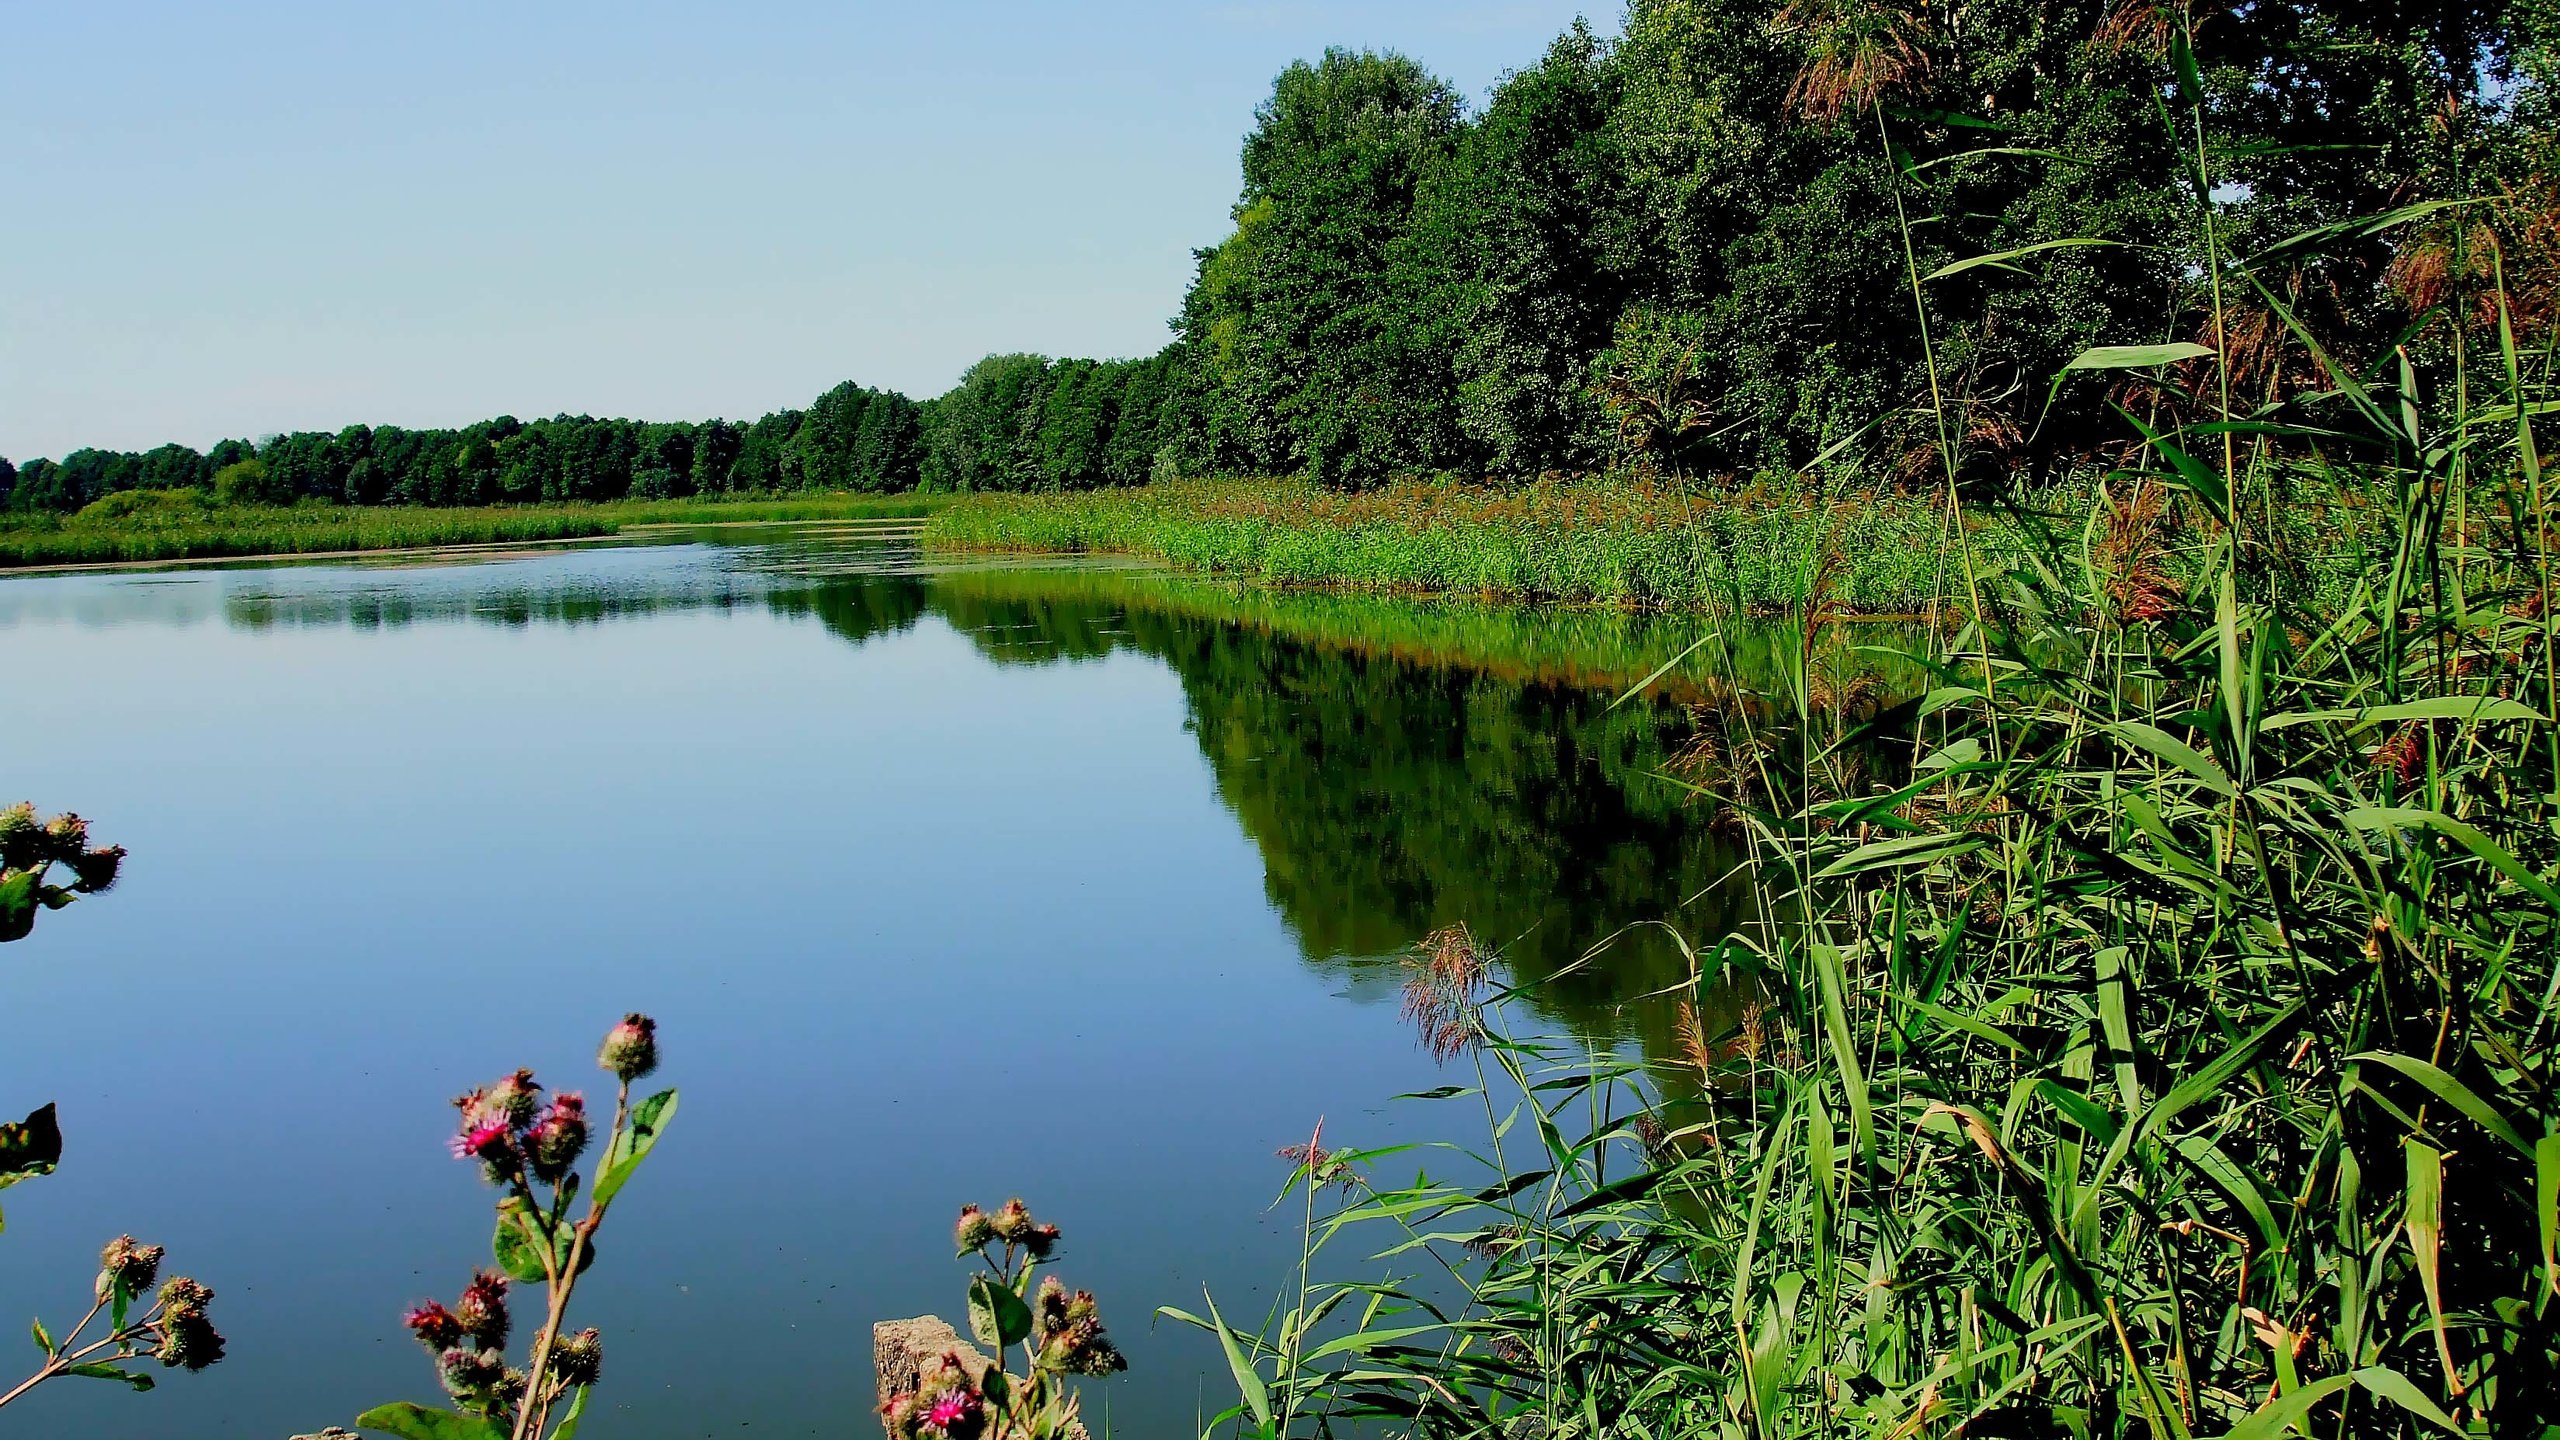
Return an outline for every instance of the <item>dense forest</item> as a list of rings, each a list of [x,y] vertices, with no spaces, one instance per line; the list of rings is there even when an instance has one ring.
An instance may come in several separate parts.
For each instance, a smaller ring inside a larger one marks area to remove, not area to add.
[[[1790,469],[1822,455],[1881,479],[1987,467],[2043,473],[2072,465],[2120,432],[2100,384],[2048,385],[2073,354],[2099,342],[2190,340],[2229,354],[2251,400],[2283,395],[2302,361],[2258,296],[2230,296],[2224,334],[2211,334],[2191,163],[2202,149],[2220,243],[2244,254],[2305,229],[2455,195],[2520,195],[2494,212],[2433,211],[2285,269],[2282,300],[2337,342],[2408,340],[2422,365],[2448,340],[2410,331],[2413,317],[2474,276],[2497,239],[2529,323],[2549,326],[2560,285],[2560,167],[2554,159],[2560,12],[2549,0],[2262,0],[2199,11],[2190,83],[2206,101],[2200,130],[2165,103],[2166,10],[2119,0],[1999,0],[1969,6],[1836,0],[1632,0],[1614,38],[1578,25],[1475,105],[1405,56],[1337,50],[1282,72],[1245,138],[1231,234],[1204,250],[1166,349],[1134,361],[992,355],[930,401],[848,384],[750,423],[499,418],[455,430],[349,429],[0,465],[8,507],[64,511],[123,489],[200,485],[245,500],[465,504],[851,489],[1051,489],[1139,483],[1163,473],[1303,473],[1350,485],[1402,474],[1529,475],[1634,462],[1696,475]]]

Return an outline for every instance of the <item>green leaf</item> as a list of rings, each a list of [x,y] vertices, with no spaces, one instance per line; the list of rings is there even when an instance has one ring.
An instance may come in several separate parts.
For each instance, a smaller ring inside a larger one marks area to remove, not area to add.
[[[2337,1375],[2299,1387],[2277,1398],[2253,1413],[2228,1432],[2222,1440],[2273,1440],[2306,1416],[2315,1407],[2330,1396],[2356,1383],[2353,1375]]]
[[[2352,731],[2407,720],[2448,719],[2481,723],[2494,722],[2548,723],[2547,717],[2530,707],[2511,699],[2491,696],[2443,696],[2422,700],[2343,711],[2292,712],[2266,718],[2259,727],[2264,730],[2321,721],[2345,722]]]
[[[2163,344],[2097,346],[2088,348],[2065,364],[2064,370],[2095,370],[2154,367],[2212,355],[2213,351],[2207,347],[2189,342],[2172,342]]]
[[[1854,1033],[1847,1020],[1840,954],[1834,946],[1820,945],[1814,947],[1816,964],[1821,984],[1825,1025],[1830,1049],[1849,1105],[1854,1140],[1861,1163],[1873,1166],[1876,1156],[1870,1096],[1855,1047]]]
[[[1212,1322],[1243,1400],[1265,1432],[1272,1427],[1272,1411],[1267,1388],[1246,1356],[1236,1335],[1219,1314],[1213,1298],[1204,1291]]]
[[[1919,865],[1972,852],[1987,843],[1981,836],[1948,833],[1896,838],[1871,842],[1859,847],[1822,868],[1814,878],[1835,878],[1874,870]]]
[[[2386,1400],[2452,1434],[2460,1435],[2465,1433],[2459,1425],[2411,1382],[2397,1371],[2385,1366],[2372,1366],[2352,1372],[2352,1377],[2358,1384],[2379,1398]]]
[[[2560,1295],[2560,1132],[2545,1134],[2535,1145],[2537,1208],[2541,1255],[2548,1291]]]
[[[1027,1338],[1031,1329],[1031,1314],[1026,1304],[1011,1288],[998,1284],[989,1276],[982,1274],[972,1278],[967,1301],[972,1330],[980,1342],[1000,1351]]]
[[[608,1147],[603,1170],[595,1185],[594,1202],[599,1207],[610,1203],[651,1150],[677,1109],[678,1091],[669,1088],[634,1105],[627,1127],[616,1133]]]
[[[2036,253],[2072,247],[2115,246],[2122,242],[2091,238],[2067,238],[2036,243],[1996,253],[1980,255],[1948,264],[1922,277],[1923,282],[1934,281],[1978,267],[1987,266],[2023,273],[2022,268],[2008,262]]]
[[[383,1431],[406,1440],[506,1440],[506,1431],[490,1418],[465,1416],[408,1402],[397,1402],[368,1410],[357,1417],[355,1423],[358,1428]]]
[[[129,1372],[108,1364],[93,1362],[67,1367],[59,1373],[71,1376],[117,1380],[127,1385],[137,1392],[147,1392],[154,1388],[156,1381],[148,1374]]]
[[[512,1279],[525,1284],[542,1283],[546,1278],[539,1240],[527,1233],[526,1223],[503,1211],[498,1219],[492,1241],[492,1254],[502,1271]],[[552,1235],[552,1258],[554,1271],[566,1269],[570,1250],[575,1243],[574,1226],[563,1224]],[[582,1274],[595,1262],[596,1246],[591,1237],[580,1254],[577,1273]]]
[[[2349,1063],[2373,1063],[2392,1069],[2416,1082],[2530,1160],[2536,1159],[2536,1150],[2504,1115],[2451,1075],[2433,1065],[2410,1056],[2370,1050],[2349,1056]]]
[[[574,1440],[588,1397],[590,1387],[581,1385],[574,1391],[568,1411],[553,1431],[550,1440]]]
[[[2437,811],[2414,808],[2368,807],[2348,812],[2343,818],[2348,825],[2368,829],[2396,829],[2408,826],[2431,828],[2457,841],[2547,905],[2560,909],[2560,891],[2525,869],[2516,858],[2476,828]]]
[[[2157,727],[2143,722],[2126,721],[2107,724],[2106,730],[2121,740],[2153,755],[2193,775],[2219,794],[2231,796],[2236,794],[2236,787],[2217,763]]]
[[[0,877],[0,943],[24,939],[32,931],[38,897],[36,871],[28,870]]]
[[[50,1173],[58,1166],[62,1151],[62,1139],[54,1103],[47,1103],[33,1111],[21,1122],[0,1124],[0,1189],[18,1180]]]
[[[31,1320],[31,1329],[34,1342],[41,1353],[50,1359],[54,1351],[54,1343],[39,1318]]]

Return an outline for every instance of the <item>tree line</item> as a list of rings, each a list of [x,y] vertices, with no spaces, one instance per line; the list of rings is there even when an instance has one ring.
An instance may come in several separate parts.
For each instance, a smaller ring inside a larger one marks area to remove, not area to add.
[[[2210,296],[2197,216],[2210,195],[2218,243],[2231,254],[2439,196],[2496,195],[2512,204],[2433,212],[2284,268],[2281,300],[2325,341],[2357,349],[2408,338],[2421,365],[2440,359],[2416,319],[2500,257],[2529,328],[2550,325],[2560,277],[2559,17],[2544,0],[2274,0],[2190,8],[2132,0],[1631,0],[1618,37],[1578,24],[1476,106],[1404,55],[1336,50],[1281,72],[1242,144],[1243,184],[1226,238],[1204,249],[1164,350],[1123,361],[991,355],[930,401],[850,384],[750,423],[499,418],[451,431],[366,426],[135,453],[87,450],[0,471],[9,508],[70,510],[122,489],[191,485],[258,500],[461,505],[831,489],[1033,489],[1135,484],[1166,473],[1304,473],[1348,485],[1416,472],[1519,476],[1636,463],[1688,473],[1788,470],[1827,456],[1883,479],[1989,467],[2040,472],[2074,464],[2125,431],[2102,384],[2050,385],[2068,359],[2095,343],[2192,341],[2229,355],[2249,403],[2288,394],[2309,358],[2260,295]],[[2202,95],[2206,124],[2191,134],[2178,121],[2181,86]]]

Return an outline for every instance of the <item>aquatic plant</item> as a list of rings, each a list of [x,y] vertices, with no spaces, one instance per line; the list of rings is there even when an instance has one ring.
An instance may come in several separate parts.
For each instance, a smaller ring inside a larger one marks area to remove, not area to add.
[[[892,1440],[1065,1440],[1086,1434],[1074,1379],[1104,1377],[1126,1370],[1127,1361],[1105,1332],[1091,1291],[1068,1291],[1055,1274],[1038,1274],[1061,1240],[1059,1226],[1037,1221],[1018,1197],[993,1211],[964,1205],[954,1226],[954,1243],[959,1259],[976,1259],[982,1270],[970,1279],[967,1304],[972,1334],[992,1352],[992,1359],[955,1349],[927,1366],[912,1389],[889,1396],[880,1409]],[[1011,1371],[1011,1351],[1020,1348],[1023,1370]]]
[[[430,1299],[405,1313],[402,1323],[434,1358],[438,1378],[454,1409],[400,1402],[367,1410],[354,1423],[410,1440],[567,1440],[574,1432],[603,1364],[599,1330],[566,1328],[574,1285],[596,1258],[595,1238],[611,1205],[657,1142],[677,1108],[677,1091],[668,1088],[634,1102],[631,1085],[655,1071],[659,1060],[655,1021],[635,1012],[611,1028],[600,1047],[598,1065],[616,1081],[614,1111],[592,1189],[574,1167],[590,1146],[591,1128],[582,1094],[544,1091],[531,1069],[520,1069],[456,1098],[457,1128],[448,1145],[455,1157],[478,1165],[484,1181],[501,1192],[491,1247],[495,1269],[475,1269],[451,1306]],[[542,1286],[543,1305],[520,1368],[506,1354],[513,1326],[507,1297],[514,1285]],[[582,1216],[571,1212],[583,1190],[588,1203]]]
[[[1296,480],[1186,481],[1134,490],[1051,495],[971,495],[937,512],[922,528],[928,550],[1124,554],[1269,585],[1568,602],[1733,614],[1803,613],[1820,601],[1837,614],[1953,614],[1957,602],[1944,580],[1968,561],[1990,574],[2029,562],[2042,516],[2085,513],[2094,486],[2065,486],[2014,498],[2015,509],[1971,510],[1952,521],[1945,501],[1885,488],[1852,492],[1781,475],[1697,495],[1682,486],[1623,476],[1505,486],[1402,482],[1348,495]],[[2383,517],[2341,476],[2333,487],[2310,485],[2276,517],[2295,567],[2268,577],[2314,605],[2338,604],[2374,554]],[[2184,544],[2163,549],[2157,563],[2182,581],[2191,578],[2203,552]]]

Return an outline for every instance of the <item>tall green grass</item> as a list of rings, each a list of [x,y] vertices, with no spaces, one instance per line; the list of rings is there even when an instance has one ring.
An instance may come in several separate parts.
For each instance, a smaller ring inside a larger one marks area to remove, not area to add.
[[[1483,1115],[1484,1142],[1408,1154],[1304,1149],[1293,1184],[1310,1258],[1258,1329],[1199,1315],[1229,1355],[1240,1398],[1215,1422],[1247,1435],[1326,1435],[1363,1422],[1422,1436],[2146,1436],[2545,1436],[2560,1432],[2560,771],[2549,501],[2535,418],[2560,411],[2552,337],[2521,336],[2496,290],[2448,303],[2446,324],[2486,309],[2487,333],[2429,382],[2404,352],[2357,368],[2296,331],[2326,386],[2256,415],[2171,407],[2076,525],[2009,505],[2010,546],[1954,558],[1962,621],[1916,656],[1936,677],[1929,694],[1846,733],[1806,679],[1776,715],[1737,711],[1723,772],[1665,778],[1717,794],[1748,827],[1758,904],[1740,932],[1693,951],[1680,1036],[1667,1053],[1592,1057],[1507,1039],[1491,959],[1446,940],[1415,960],[1412,1008],[1435,1046],[1471,1067],[1427,1100]],[[2285,584],[2279,496],[2302,481],[2379,499],[2381,546],[2334,600]],[[2212,250],[2214,334],[2227,291],[2251,289],[2290,324],[2257,272]],[[2199,544],[2173,565],[2146,538],[2163,498]],[[1909,758],[1882,776],[1844,762],[1881,737]],[[1326,1281],[1354,1245],[1376,1278]]]
[[[216,505],[194,491],[132,492],[110,497],[71,517],[0,515],[0,568],[388,550],[613,536],[636,527],[925,517],[939,503],[928,497],[823,496],[753,501],[638,501],[468,508],[329,506],[309,503],[288,507]]]
[[[1864,613],[1939,613],[1961,598],[1947,589],[1951,563],[1959,559],[1943,500],[1885,492],[1826,495],[1787,483],[1695,494],[1636,480],[1606,477],[1508,488],[1409,482],[1350,496],[1293,480],[1193,481],[1118,491],[968,497],[933,517],[924,534],[928,547],[956,551],[1113,552],[1162,560],[1183,568],[1283,585],[1478,595],[1752,613],[1828,608]],[[2286,511],[2292,552],[2305,558],[2289,582],[2334,601],[2363,566],[2375,530],[2359,509],[2337,504]],[[2023,561],[2028,553],[2017,519],[1983,513],[1965,527],[1978,562],[1998,570]],[[2031,497],[2038,511],[2087,507],[2082,487]]]

